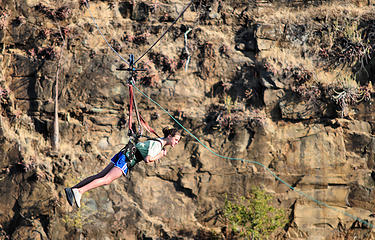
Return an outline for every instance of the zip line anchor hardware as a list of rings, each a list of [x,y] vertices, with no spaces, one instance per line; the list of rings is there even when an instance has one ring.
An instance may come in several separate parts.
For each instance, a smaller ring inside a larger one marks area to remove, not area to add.
[[[130,53],[129,58],[129,67],[127,68],[123,68],[123,65],[116,69],[116,70],[121,71],[126,71],[130,72],[130,75],[127,81],[127,84],[129,88],[130,101],[129,106],[129,125],[128,136],[137,140],[138,136],[143,134],[143,130],[141,122],[142,120],[138,111],[136,100],[135,100],[133,92],[133,86],[135,83],[136,72],[141,71],[147,71],[144,69],[139,69],[135,68],[134,59],[134,55]],[[133,106],[135,111],[139,129],[138,130],[138,134],[134,134],[132,127],[132,116]]]
[[[132,78],[133,77],[135,76],[135,72],[142,71],[146,71],[146,69],[138,69],[135,67],[134,56],[135,55],[131,54],[129,56],[129,67],[127,68],[123,68],[124,66],[122,63],[119,68],[118,68],[115,70],[122,71],[126,71],[130,72]],[[128,82],[129,84],[129,81]]]

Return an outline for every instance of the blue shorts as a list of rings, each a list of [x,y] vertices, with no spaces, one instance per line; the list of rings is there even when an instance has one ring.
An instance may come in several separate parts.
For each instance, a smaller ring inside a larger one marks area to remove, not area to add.
[[[126,157],[122,152],[118,152],[111,160],[112,163],[114,163],[114,166],[120,168],[124,175],[126,175],[128,171],[128,167],[126,161]]]

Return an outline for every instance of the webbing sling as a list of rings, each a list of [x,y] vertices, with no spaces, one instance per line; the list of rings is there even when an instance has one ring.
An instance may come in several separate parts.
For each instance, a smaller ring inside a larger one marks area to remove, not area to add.
[[[134,139],[129,140],[128,144],[122,149],[121,150],[122,154],[125,155],[125,158],[128,165],[128,169],[132,169],[135,165],[145,159],[143,157],[142,155],[138,149],[136,147],[137,141],[138,143],[138,138]],[[146,136],[142,136],[142,137],[146,137],[149,140],[158,141],[162,146],[162,143],[160,139],[154,138],[150,138]]]
[[[141,127],[143,126],[148,132],[160,138],[160,137],[153,128],[151,128],[138,111],[135,100],[134,95],[133,86],[130,84],[128,84],[129,88],[129,121],[128,125],[129,129],[128,135],[131,136],[133,135],[132,124],[132,120],[133,106],[136,113],[138,124],[141,129],[140,130],[137,134],[138,136],[142,136],[143,130]]]

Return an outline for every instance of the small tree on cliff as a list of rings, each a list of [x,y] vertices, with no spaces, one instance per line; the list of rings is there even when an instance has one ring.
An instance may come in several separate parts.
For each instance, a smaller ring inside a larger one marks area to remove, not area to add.
[[[59,84],[58,86],[59,80],[59,73],[61,65],[61,61],[63,53],[64,47],[65,49],[66,42],[62,33],[61,30],[60,26],[58,26],[59,32],[63,42],[60,53],[57,65],[56,75],[55,86],[55,91],[54,110],[54,124],[52,142],[53,149],[54,151],[58,151],[59,147],[59,133],[58,114],[58,98]]]
[[[285,225],[288,221],[284,210],[273,207],[270,202],[272,201],[272,196],[268,194],[264,191],[259,189],[254,189],[250,192],[249,197],[240,196],[233,201],[230,201],[226,196],[223,214],[224,218],[227,225],[234,234],[247,239],[267,239],[276,230]]]

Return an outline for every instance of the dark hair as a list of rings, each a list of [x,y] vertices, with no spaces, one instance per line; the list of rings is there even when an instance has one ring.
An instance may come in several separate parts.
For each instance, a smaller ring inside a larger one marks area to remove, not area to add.
[[[172,136],[173,137],[177,135],[181,135],[182,134],[177,131],[179,130],[175,128],[171,128],[165,127],[164,129],[163,127],[163,131],[162,129],[165,138],[169,136]]]

